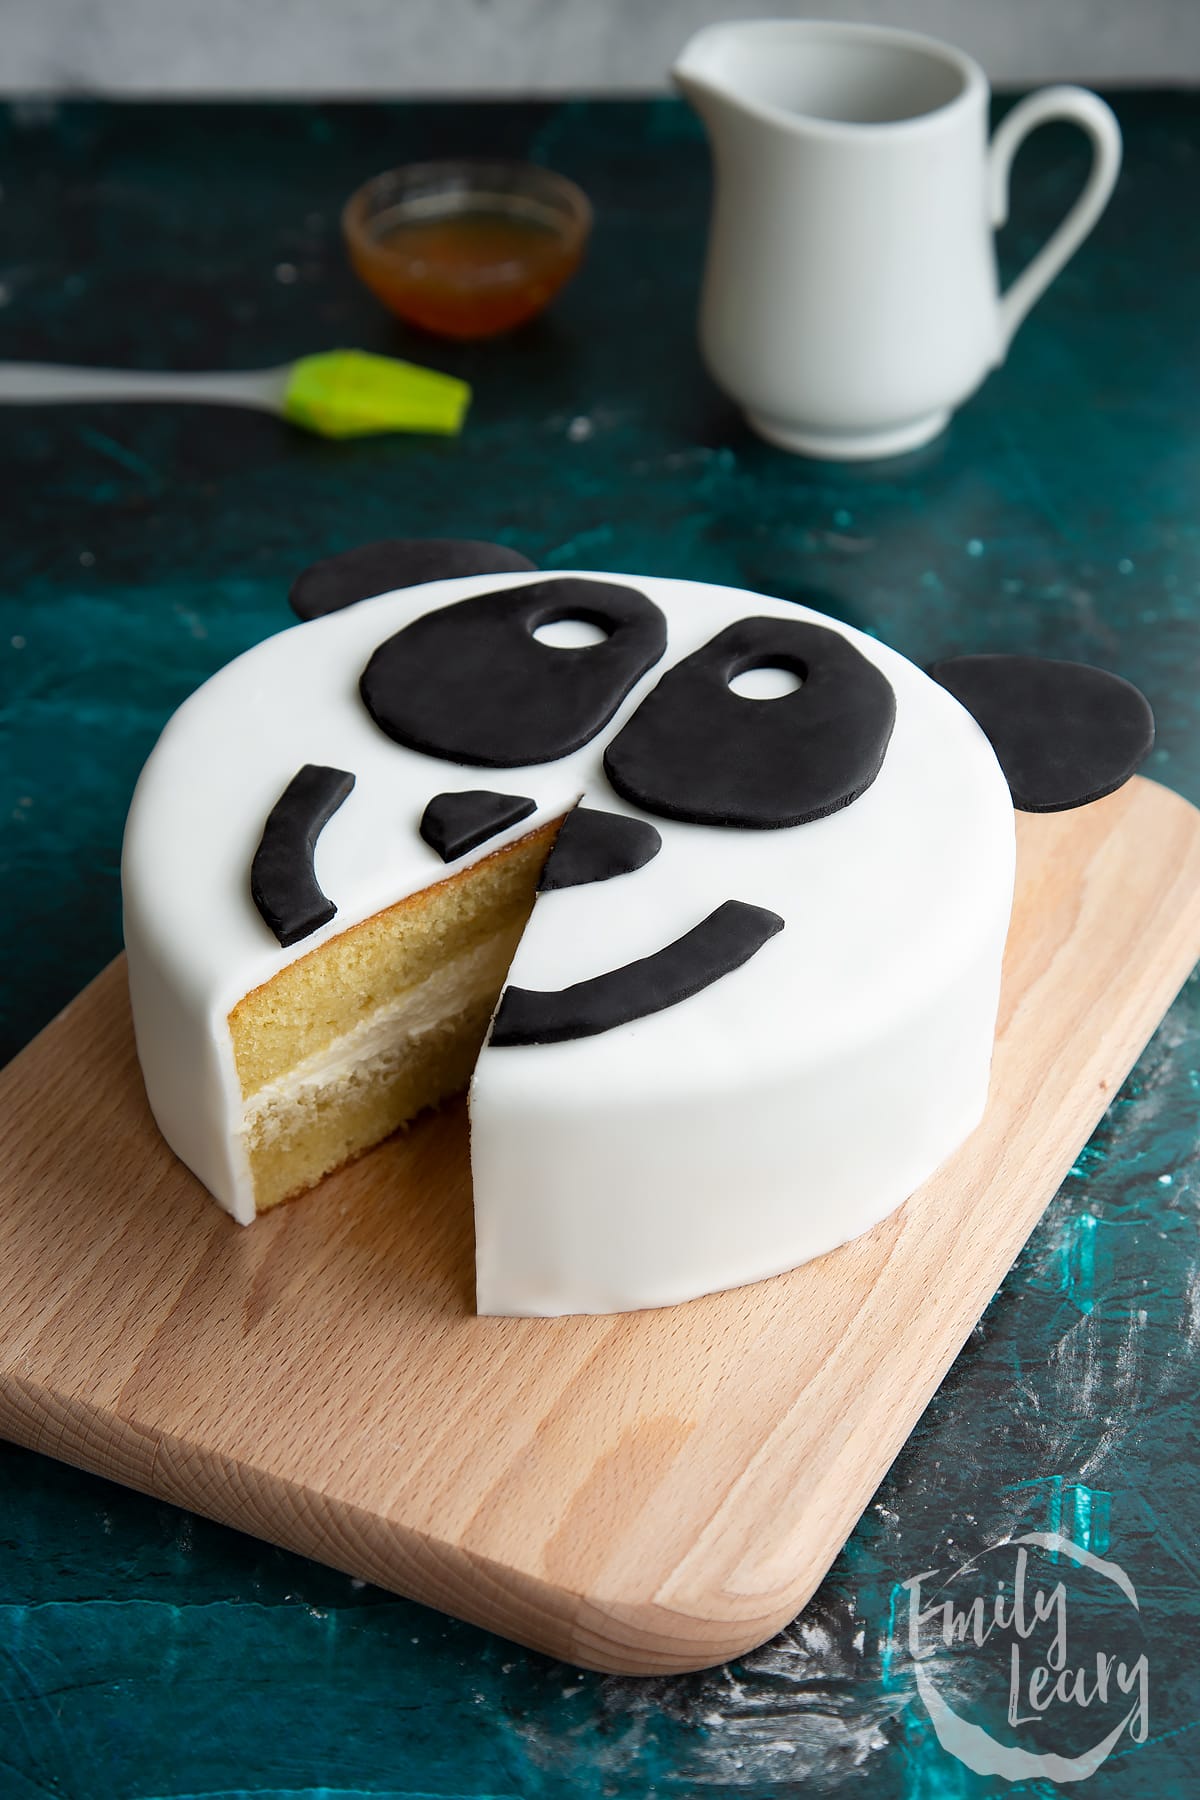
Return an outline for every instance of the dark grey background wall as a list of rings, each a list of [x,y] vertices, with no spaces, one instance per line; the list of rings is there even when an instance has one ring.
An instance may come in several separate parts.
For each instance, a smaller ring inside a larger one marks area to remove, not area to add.
[[[977,55],[995,82],[1015,84],[1065,77],[1100,83],[1200,82],[1200,0],[821,0],[807,8],[769,0],[0,0],[0,92],[381,94],[555,92],[644,92],[663,86],[671,60],[693,29],[717,17],[801,16],[868,19],[903,25],[948,38]]]

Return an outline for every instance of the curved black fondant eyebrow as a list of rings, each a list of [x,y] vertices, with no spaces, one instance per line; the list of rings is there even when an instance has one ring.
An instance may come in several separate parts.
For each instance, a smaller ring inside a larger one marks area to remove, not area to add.
[[[421,837],[447,862],[457,859],[537,810],[533,798],[475,789],[437,794],[426,806],[419,827]]]
[[[789,828],[824,817],[856,801],[878,775],[892,732],[897,707],[887,676],[840,632],[799,619],[752,617],[735,622],[667,671],[606,749],[604,770],[617,793],[647,812],[689,823],[751,829]],[[737,675],[757,667],[780,667],[801,677],[800,688],[770,700],[738,695],[729,684]]]
[[[538,885],[538,892],[558,890],[610,879],[639,869],[653,859],[661,848],[661,837],[654,825],[619,813],[577,806],[568,814],[558,834]]]
[[[373,652],[359,681],[362,700],[380,729],[399,744],[438,758],[475,767],[514,768],[554,761],[584,746],[606,725],[638,679],[661,658],[668,638],[663,612],[642,591],[619,582],[575,577],[556,577],[508,586],[435,608],[398,630]],[[543,643],[534,635],[542,626],[568,619],[597,624],[606,635],[600,643],[569,647]]]
[[[317,884],[313,863],[316,842],[325,824],[355,787],[354,774],[326,766],[305,764],[292,778],[269,814],[251,866],[250,891],[259,913],[283,946],[291,946],[333,919],[337,909]]]
[[[1134,773],[1154,745],[1155,727],[1151,707],[1142,692],[1123,678],[1089,665],[1025,655],[979,654],[944,660],[933,665],[928,672],[970,712],[991,742],[1018,810],[1033,812],[1062,811],[1087,804],[1116,790]]]
[[[535,571],[537,565],[510,547],[474,540],[420,538],[382,540],[362,545],[309,566],[293,581],[288,602],[301,620],[308,621],[396,589],[454,577]]]
[[[650,956],[563,989],[548,992],[506,987],[497,1012],[490,1041],[495,1046],[550,1044],[598,1034],[665,1009],[705,989],[749,960],[785,924],[782,918],[768,910],[732,899],[722,904],[696,927]]]

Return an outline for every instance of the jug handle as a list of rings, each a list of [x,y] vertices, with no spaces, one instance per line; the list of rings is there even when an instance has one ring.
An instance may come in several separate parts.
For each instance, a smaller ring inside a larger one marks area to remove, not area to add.
[[[1090,233],[1109,200],[1121,166],[1122,140],[1117,119],[1107,104],[1091,91],[1068,84],[1046,88],[1025,97],[1008,112],[992,138],[989,154],[989,181],[992,225],[999,229],[1008,219],[1010,165],[1023,139],[1035,128],[1054,119],[1077,123],[1092,141],[1092,163],[1083,190],[1059,226],[1000,298],[1000,356],[1005,354],[1015,332],[1035,302]]]

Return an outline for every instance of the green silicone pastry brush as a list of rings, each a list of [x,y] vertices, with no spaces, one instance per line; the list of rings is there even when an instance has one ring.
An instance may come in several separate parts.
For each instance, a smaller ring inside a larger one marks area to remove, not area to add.
[[[403,361],[356,350],[334,350],[308,356],[278,368],[230,373],[168,373],[95,369],[32,363],[0,363],[0,403],[21,404],[102,401],[178,401],[247,407],[275,413],[297,426],[326,437],[341,438],[396,432],[414,432],[458,435],[471,399],[471,388],[462,380]]]

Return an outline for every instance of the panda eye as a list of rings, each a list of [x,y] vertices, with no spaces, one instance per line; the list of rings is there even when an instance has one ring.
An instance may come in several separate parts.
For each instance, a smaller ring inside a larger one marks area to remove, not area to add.
[[[360,695],[375,721],[388,736],[410,748],[461,764],[502,768],[553,761],[582,747],[606,724],[630,689],[663,656],[667,634],[663,613],[640,591],[620,584],[576,578],[551,578],[474,597],[425,614],[387,640],[372,655],[360,679]],[[600,631],[600,641],[562,645],[534,635],[564,621],[579,621]]]
[[[795,826],[828,815],[852,803],[871,785],[880,769],[895,721],[895,697],[883,673],[838,632],[801,621],[761,617],[738,621],[667,672],[607,749],[604,768],[615,792],[648,812],[686,822],[760,829]],[[751,671],[784,671],[767,698],[747,697],[730,685]]]

